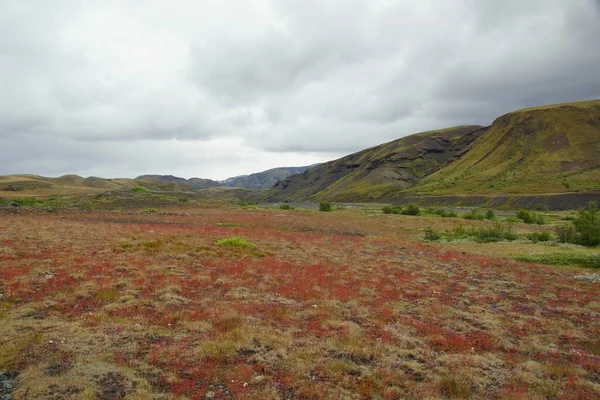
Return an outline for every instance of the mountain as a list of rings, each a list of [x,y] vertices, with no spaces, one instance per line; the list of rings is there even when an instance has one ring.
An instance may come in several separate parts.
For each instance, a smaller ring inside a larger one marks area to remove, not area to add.
[[[458,158],[467,150],[468,146],[484,132],[486,128],[476,126],[461,126],[411,135],[391,142],[370,148],[314,167],[299,175],[292,176],[274,185],[271,200],[305,201],[310,200],[327,200],[349,202],[373,201],[411,187],[426,176],[434,172],[444,165]]]
[[[592,191],[600,189],[600,100],[589,101],[530,108],[512,112],[498,118],[489,127],[463,126],[415,134],[326,163],[278,183],[268,195],[269,200],[309,201],[326,200],[342,202],[385,201],[414,196],[537,194],[549,194]]]
[[[304,166],[302,167],[283,167],[271,169],[261,172],[229,178],[221,182],[224,185],[234,187],[239,187],[249,189],[269,189],[278,182],[287,178],[292,175],[301,174],[312,166]]]
[[[496,194],[528,194],[578,192],[600,189],[600,100],[563,104],[519,110],[497,118],[463,157],[426,177],[411,190],[418,194],[439,195],[459,193]]]
[[[207,189],[205,188],[220,186],[219,182],[213,180],[200,178],[193,178],[187,179],[170,175],[141,175],[135,179],[148,179],[157,180],[163,182],[177,183],[183,185],[188,185],[192,190]]]

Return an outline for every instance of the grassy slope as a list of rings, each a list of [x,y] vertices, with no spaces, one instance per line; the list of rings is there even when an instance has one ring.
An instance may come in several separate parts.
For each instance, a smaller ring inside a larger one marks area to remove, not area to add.
[[[411,191],[416,193],[437,195],[462,193],[467,194],[525,194],[577,192],[600,189],[600,100],[524,109],[507,114],[497,119],[486,133],[479,138],[462,158],[450,164],[422,180]]]
[[[355,202],[377,200],[395,191],[400,191],[412,186],[421,179],[459,155],[470,141],[477,137],[481,126],[461,126],[445,129],[415,134],[350,155],[312,168],[303,174],[293,176],[275,186],[277,191],[272,199],[296,201],[309,199],[318,200],[350,201]]]

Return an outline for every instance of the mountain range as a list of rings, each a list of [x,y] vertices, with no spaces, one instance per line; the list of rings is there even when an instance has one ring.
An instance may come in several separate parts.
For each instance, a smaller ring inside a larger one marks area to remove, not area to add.
[[[408,200],[434,204],[491,205],[538,207],[549,205],[549,198],[558,198],[555,208],[574,208],[590,200],[600,201],[600,99],[522,109],[500,116],[489,126],[466,125],[414,134],[324,163],[301,167],[276,168],[257,173],[229,178],[221,182],[198,178],[186,179],[170,175],[143,175],[133,179],[122,178],[108,179],[67,175],[57,178],[48,178],[35,175],[18,175],[0,176],[0,190],[3,196],[47,196],[52,194],[85,193],[126,190],[140,186],[155,192],[175,192],[206,196],[216,195],[261,197],[265,201],[315,202],[325,200],[337,202],[404,202]],[[270,189],[250,192],[244,189]]]

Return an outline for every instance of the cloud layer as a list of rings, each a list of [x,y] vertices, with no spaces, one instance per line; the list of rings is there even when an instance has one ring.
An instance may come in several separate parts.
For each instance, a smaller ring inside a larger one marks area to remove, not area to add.
[[[437,1],[349,0],[313,1],[279,0],[194,1],[124,0],[118,2],[57,0],[53,2],[6,0],[0,11],[0,174],[33,173],[52,176],[69,173],[110,177],[160,173],[221,179],[274,167],[320,162],[419,131],[461,124],[487,124],[502,113],[528,106],[600,97],[600,5],[596,0],[464,1],[447,2]]]

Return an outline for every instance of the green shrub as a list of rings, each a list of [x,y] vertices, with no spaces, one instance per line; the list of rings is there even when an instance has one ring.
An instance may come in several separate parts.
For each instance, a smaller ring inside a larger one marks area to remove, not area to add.
[[[449,218],[456,217],[457,215],[457,213],[453,211],[448,211],[441,209],[436,209],[438,210],[433,210],[433,214],[437,215],[444,218]]]
[[[531,211],[525,210],[519,210],[516,215],[516,217],[525,223],[530,224],[536,224],[541,225],[545,224],[545,221],[542,215],[539,214]]]
[[[527,235],[526,237],[534,243],[542,242],[546,242],[551,240],[551,236],[549,232],[535,232]]]
[[[479,228],[465,228],[461,225],[457,226],[450,232],[446,235],[452,239],[471,239],[476,242],[483,243],[503,241],[510,241],[515,240],[519,237],[512,232],[512,228],[510,224],[505,224],[498,222],[492,226]]]
[[[411,203],[406,208],[401,211],[401,214],[406,215],[410,215],[414,216],[419,215],[421,211],[418,205]]]
[[[238,247],[255,249],[257,246],[253,243],[243,238],[237,237],[229,237],[231,238],[226,238],[218,240],[216,243],[218,246],[225,247]]]
[[[145,214],[153,214],[158,212],[158,209],[156,208],[145,208],[144,211]]]
[[[494,226],[481,228],[473,231],[474,235],[475,241],[484,243],[491,242],[496,242],[505,240],[510,241],[516,240],[518,236],[512,232],[512,229],[510,225],[503,224],[498,222],[493,225]]]
[[[558,225],[554,227],[554,232],[557,238],[557,241],[561,243],[578,243],[577,237],[577,233],[573,225]]]
[[[290,210],[294,208],[289,205],[290,204],[288,204],[286,203],[282,204],[279,208],[283,210]]]
[[[485,215],[485,219],[488,220],[494,220],[496,217],[494,210],[488,209]]]
[[[469,212],[462,215],[463,218],[469,220],[483,220],[485,219],[485,215],[478,210],[474,209]]]
[[[143,187],[136,186],[138,187],[132,187],[131,191],[137,193],[149,193],[149,190]]]
[[[382,212],[385,214],[392,214],[393,210],[394,209],[390,206],[386,206],[382,207]]]
[[[325,212],[329,212],[332,211],[332,207],[330,202],[324,201],[323,201],[319,203],[319,211]]]
[[[590,202],[586,209],[580,209],[577,217],[573,220],[573,224],[577,233],[578,238],[577,239],[579,244],[590,247],[600,245],[600,215],[597,206],[595,202]]]
[[[442,236],[440,232],[433,230],[431,226],[429,226],[429,227],[425,229],[425,233],[424,238],[427,241],[436,241],[440,240]]]

